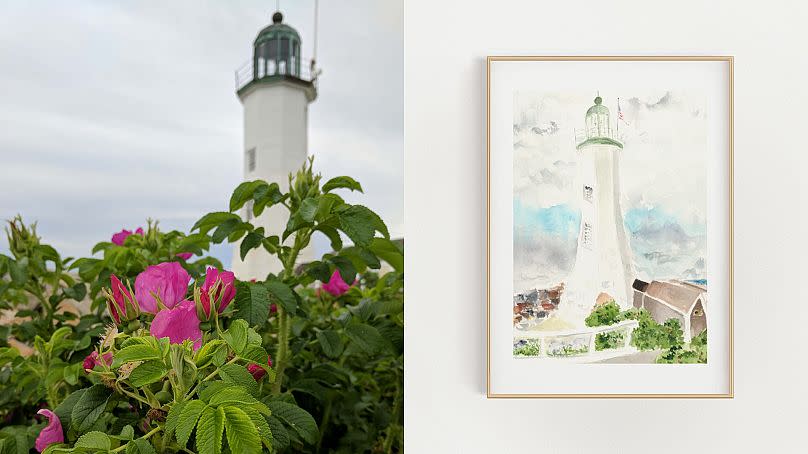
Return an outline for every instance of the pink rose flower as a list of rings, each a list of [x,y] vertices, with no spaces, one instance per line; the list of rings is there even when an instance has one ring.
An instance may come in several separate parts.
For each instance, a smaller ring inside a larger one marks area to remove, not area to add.
[[[165,309],[158,312],[152,322],[150,329],[150,334],[157,338],[168,337],[171,344],[180,344],[186,340],[192,340],[195,350],[201,346],[202,336],[202,332],[200,329],[200,321],[197,316],[194,302],[190,300],[185,300],[171,309]]]
[[[111,292],[106,292],[108,309],[116,324],[121,324],[122,320],[124,321],[131,320],[139,316],[139,307],[135,298],[127,287],[120,281],[118,277],[113,274],[110,275],[111,287]]]
[[[209,267],[206,271],[205,281],[201,287],[200,301],[202,306],[202,313],[206,319],[210,317],[211,313],[211,303],[216,307],[217,313],[221,314],[232,301],[236,295],[235,282],[235,277],[233,272],[224,270],[220,271],[215,268]]]
[[[117,233],[113,234],[112,239],[111,237],[111,242],[117,245],[122,246],[127,238],[134,232],[124,229]],[[142,228],[138,227],[135,231],[134,234],[137,234],[143,236],[144,232]]]
[[[108,366],[111,365],[113,358],[112,352],[105,353],[100,359],[97,351],[94,351],[84,359],[83,364],[83,369],[87,372],[93,370],[95,366],[103,363]]]
[[[180,252],[182,253],[177,253],[176,256],[186,261],[190,259],[194,254],[190,252]]]
[[[336,297],[340,296],[348,291],[350,287],[343,279],[340,274],[338,270],[335,269],[328,283],[322,283],[322,289],[323,289],[332,295]]]
[[[266,374],[266,370],[257,364],[253,363],[247,366],[248,371],[254,378],[257,381],[264,377]],[[271,367],[274,365],[270,356],[268,359],[268,366]]]
[[[165,308],[172,308],[184,300],[191,277],[178,262],[165,262],[157,265],[150,266],[136,277],[135,284],[135,295],[142,311],[152,313],[158,313],[158,305],[155,294]]]
[[[37,414],[42,415],[48,418],[48,423],[40,432],[35,442],[35,447],[37,451],[41,453],[51,444],[64,442],[64,436],[62,426],[58,416],[48,409],[40,409]]]

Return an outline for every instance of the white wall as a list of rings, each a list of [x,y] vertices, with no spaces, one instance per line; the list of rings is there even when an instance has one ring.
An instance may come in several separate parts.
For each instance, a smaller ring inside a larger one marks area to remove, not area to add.
[[[801,137],[808,112],[808,65],[803,53],[808,3],[783,1],[755,2],[724,1],[632,2],[448,1],[409,0],[405,1],[406,279],[407,284],[405,390],[406,447],[408,453],[556,453],[733,452],[805,452],[806,371],[802,332],[808,316],[808,292],[802,284],[808,245],[805,240],[808,152]],[[735,400],[489,400],[485,398],[484,235],[484,186],[485,56],[491,54],[735,54]],[[536,416],[535,425],[516,421],[527,416]],[[768,342],[758,333],[768,330],[773,334]]]

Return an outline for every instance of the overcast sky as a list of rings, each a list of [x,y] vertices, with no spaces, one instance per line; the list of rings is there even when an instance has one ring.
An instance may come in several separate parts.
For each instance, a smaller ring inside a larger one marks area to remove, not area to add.
[[[144,225],[147,217],[159,219],[163,228],[187,230],[204,212],[224,210],[231,191],[242,179],[242,108],[234,92],[234,70],[251,58],[252,42],[260,29],[270,23],[276,1],[75,1],[3,2],[0,6],[0,159],[0,218],[7,219],[20,212],[26,219],[39,221],[39,233],[65,255],[86,256],[95,242],[108,240],[112,232]],[[403,236],[403,35],[401,1],[353,0],[321,0],[317,61],[322,70],[318,99],[310,106],[309,153],[316,156],[316,168],[327,177],[346,174],[359,179],[367,194],[349,198],[379,212],[395,236]],[[280,1],[285,22],[299,29],[305,59],[313,53],[314,0]],[[230,246],[215,248],[214,255],[230,263]]]
[[[611,111],[612,125],[616,121],[618,96],[626,121],[620,123],[620,132],[625,145],[620,155],[621,206],[631,249],[635,277],[643,279],[698,279],[706,277],[706,229],[707,173],[706,157],[709,151],[704,93],[661,88],[656,90],[601,89],[603,102]],[[518,90],[514,96],[514,288],[516,292],[557,284],[565,279],[574,264],[580,225],[580,208],[581,190],[574,186],[577,170],[574,131],[583,129],[586,110],[592,105],[596,91],[584,89],[578,92],[544,92],[537,90]]]

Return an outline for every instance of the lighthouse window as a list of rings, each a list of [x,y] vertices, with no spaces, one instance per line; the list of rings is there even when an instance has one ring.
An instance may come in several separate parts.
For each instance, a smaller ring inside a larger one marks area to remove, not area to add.
[[[589,202],[591,203],[593,199],[593,188],[590,186],[584,186],[583,189],[583,196],[584,200]]]
[[[247,151],[247,154],[246,158],[247,163],[248,171],[254,171],[256,166],[256,148],[252,148]]]
[[[588,248],[592,246],[593,240],[593,226],[589,223],[585,222],[583,228],[581,242],[583,246]]]

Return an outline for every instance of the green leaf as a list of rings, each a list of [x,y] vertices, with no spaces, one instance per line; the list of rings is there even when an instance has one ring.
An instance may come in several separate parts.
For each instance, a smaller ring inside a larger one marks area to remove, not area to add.
[[[233,385],[222,389],[211,397],[208,404],[215,407],[229,404],[244,405],[252,405],[258,403],[258,401],[248,393],[246,389],[240,386]]]
[[[343,343],[338,333],[332,330],[325,330],[317,333],[316,336],[324,353],[331,358],[337,358],[343,352]]]
[[[23,257],[17,261],[12,260],[8,260],[9,273],[12,279],[13,283],[20,286],[25,284],[28,279],[28,259],[25,257]]]
[[[368,249],[381,259],[385,261],[398,272],[402,272],[404,267],[404,254],[394,242],[388,239],[380,238],[373,238],[369,244]]]
[[[331,179],[322,186],[322,192],[326,193],[339,188],[346,188],[352,191],[364,192],[359,182],[348,176],[339,176]]]
[[[319,204],[317,199],[312,197],[308,197],[303,200],[298,210],[298,214],[304,221],[309,222],[313,221]]]
[[[201,416],[198,423],[196,435],[196,447],[199,454],[220,454],[222,451],[222,438],[224,431],[224,426],[225,414],[223,408],[214,409],[210,407],[206,407]]]
[[[229,219],[233,219],[240,220],[241,218],[235,214],[227,212],[213,212],[205,215],[197,221],[191,229],[192,231],[199,229],[199,234],[207,234],[208,231]]]
[[[137,344],[128,346],[122,349],[114,355],[112,367],[114,369],[119,367],[126,362],[152,360],[157,359],[161,359],[161,351],[150,345],[142,344]]]
[[[293,404],[281,401],[275,400],[268,403],[273,416],[278,418],[291,428],[304,440],[310,444],[315,444],[319,436],[317,425],[314,419],[309,413]]]
[[[239,408],[234,406],[223,407],[227,440],[230,448],[231,452],[248,454],[261,452],[261,441],[257,430],[254,424],[247,414]]]
[[[165,430],[167,434],[171,434],[175,431],[180,420],[180,416],[184,407],[189,401],[184,401],[182,402],[178,402],[172,405],[169,410],[166,420]]]
[[[75,448],[82,448],[97,451],[95,450],[107,451],[111,449],[111,440],[107,434],[99,431],[93,431],[85,434],[78,438],[75,445]]]
[[[224,347],[226,344],[222,339],[215,339],[206,343],[196,352],[194,360],[196,367],[200,368],[204,367],[210,363],[219,349]]]
[[[228,364],[219,368],[219,374],[224,382],[238,385],[246,389],[251,395],[255,396],[258,391],[258,385],[254,378],[244,366],[237,364]]]
[[[106,407],[107,402],[111,394],[110,390],[105,385],[93,385],[84,392],[75,404],[71,412],[71,426],[79,433],[83,433],[93,426]]]
[[[126,453],[129,454],[157,454],[154,448],[148,440],[141,438],[139,438],[132,441],[127,444]]]
[[[242,207],[246,202],[252,198],[254,193],[258,188],[263,186],[268,187],[269,185],[265,181],[259,180],[253,180],[255,181],[242,182],[234,191],[230,199],[229,208],[231,212],[233,212]]]
[[[134,437],[134,429],[131,425],[127,425],[123,427],[119,436],[121,439],[128,440],[132,440]]]
[[[290,437],[282,422],[273,416],[266,417],[266,419],[271,431],[274,446],[278,451],[282,451],[290,445]]]
[[[295,293],[289,286],[278,280],[270,280],[264,284],[270,295],[277,300],[280,305],[290,314],[294,314],[297,309],[297,298]]]
[[[187,402],[182,409],[176,428],[176,438],[181,447],[185,447],[192,432],[197,423],[197,421],[202,412],[206,407],[205,403],[199,400],[193,400]]]
[[[234,303],[236,310],[236,317],[245,321],[251,326],[259,328],[263,327],[266,322],[269,315],[270,302],[267,288],[261,283],[252,283],[239,281],[236,285],[236,295]]]
[[[249,327],[246,321],[239,319],[232,322],[228,330],[222,332],[222,337],[227,343],[237,354],[242,352],[247,344],[248,332]]]
[[[208,249],[210,240],[208,236],[200,233],[186,235],[179,243],[176,248],[176,250],[187,252],[191,252],[197,255],[202,255],[204,251]]]
[[[375,327],[361,323],[348,325],[345,329],[345,332],[352,341],[365,352],[369,354],[372,354],[382,349],[385,344],[383,338],[379,332]]]
[[[342,239],[337,229],[333,227],[325,225],[319,225],[314,229],[321,232],[329,238],[331,245],[332,251],[338,251],[342,249],[343,245]]]
[[[273,452],[272,432],[264,416],[259,412],[253,408],[249,407],[240,407],[248,416],[251,419],[257,430],[261,440],[270,452]]]
[[[261,246],[264,236],[256,231],[253,231],[246,235],[242,240],[240,247],[240,254],[241,260],[244,260],[248,252],[253,249]]]
[[[151,360],[143,363],[135,368],[131,373],[128,380],[132,386],[138,388],[158,381],[166,375],[168,371],[162,360]]]
[[[342,256],[334,256],[327,260],[334,264],[339,271],[339,273],[343,280],[347,283],[353,283],[356,278],[357,272],[356,268],[354,264],[349,258]]]
[[[243,222],[239,219],[232,218],[225,221],[218,226],[211,237],[212,242],[218,244],[227,239],[237,226],[239,226]]]
[[[79,400],[86,391],[86,389],[80,389],[75,391],[69,395],[54,409],[54,413],[58,416],[65,431],[69,430],[72,422],[71,414],[74,407]]]

